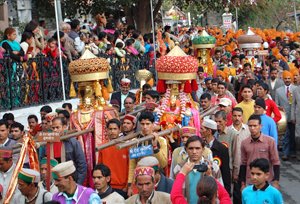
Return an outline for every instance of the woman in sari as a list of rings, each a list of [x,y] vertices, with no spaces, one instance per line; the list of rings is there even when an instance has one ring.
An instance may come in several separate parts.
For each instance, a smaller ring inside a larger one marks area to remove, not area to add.
[[[12,108],[8,107],[11,103],[12,107],[17,107],[20,105],[20,88],[18,84],[13,84],[20,80],[19,79],[17,75],[17,62],[23,62],[24,60],[24,52],[21,47],[19,43],[15,40],[17,36],[16,32],[17,31],[13,28],[10,27],[5,29],[4,34],[4,39],[0,44],[0,46],[4,48],[5,50],[5,54],[9,54],[9,56],[12,60],[11,69],[8,73],[8,76],[2,80],[9,86],[7,87],[11,86],[11,92],[7,92],[7,90],[4,92],[6,92],[6,96],[5,97],[1,97],[1,106],[2,106],[6,108]],[[3,74],[4,77],[7,74]],[[9,95],[12,94],[11,96]]]

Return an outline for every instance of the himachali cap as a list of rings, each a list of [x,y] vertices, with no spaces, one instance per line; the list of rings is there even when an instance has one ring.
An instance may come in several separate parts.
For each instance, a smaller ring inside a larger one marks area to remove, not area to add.
[[[46,114],[45,118],[47,121],[51,121],[56,117],[59,115],[55,112],[50,113]]]
[[[151,167],[155,170],[157,171],[159,166],[159,162],[156,157],[150,156],[146,156],[148,157],[144,157],[137,163],[137,167]]]
[[[26,168],[22,168],[18,175],[18,179],[22,180],[27,183],[36,183],[40,182],[40,173],[37,171],[30,169]]]
[[[126,86],[126,87],[130,86],[131,82],[130,79],[129,79],[124,76],[124,78],[122,78],[120,83],[122,86]]]
[[[232,105],[232,101],[230,99],[226,98],[221,98],[219,104],[220,105],[227,107]]]
[[[128,114],[124,116],[124,121],[126,119],[131,121],[132,123],[136,124],[136,120],[137,121],[135,116]]]
[[[75,172],[76,170],[75,166],[74,165],[73,161],[69,160],[71,161],[63,162],[61,163],[52,168],[53,178],[55,179],[59,179],[57,178],[68,176]]]
[[[154,178],[155,171],[154,170],[152,167],[137,167],[135,170],[134,175],[136,179],[139,175],[140,176],[147,175],[152,177]]]
[[[57,165],[58,165],[58,161],[54,159],[50,159],[50,164],[53,168],[54,167]],[[47,158],[43,158],[40,162],[40,165],[47,164]]]
[[[214,121],[210,119],[204,119],[202,123],[202,127],[203,126],[210,129],[215,130],[217,130],[217,123]]]
[[[0,158],[12,158],[12,156],[13,152],[11,148],[3,147],[1,147],[0,150]]]
[[[184,126],[186,127],[182,127],[180,130],[180,135],[182,136],[186,136],[184,135],[190,136],[196,134],[196,128],[188,126]]]

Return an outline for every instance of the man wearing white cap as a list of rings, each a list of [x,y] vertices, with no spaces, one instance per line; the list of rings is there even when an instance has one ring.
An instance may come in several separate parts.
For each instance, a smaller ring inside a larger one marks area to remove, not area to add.
[[[135,94],[131,92],[129,92],[131,83],[130,79],[123,77],[120,83],[120,87],[121,91],[116,92],[112,93],[110,101],[115,100],[119,101],[118,102],[119,108],[120,106],[119,112],[120,112],[125,108],[124,106],[124,102],[128,95],[129,96],[132,98],[135,98]]]
[[[151,156],[148,156],[143,158],[137,163],[137,167],[152,167],[155,171],[154,179],[155,181],[155,190],[158,191],[169,193],[171,192],[173,184],[174,181],[172,179],[168,179],[162,172],[164,171],[160,168],[159,163],[159,162],[155,157]]]
[[[60,202],[62,204],[70,204],[74,202],[77,203],[99,204],[101,203],[101,199],[98,195],[93,189],[82,186],[76,183],[73,177],[74,173],[76,170],[73,161],[66,161],[68,162],[63,162],[59,164],[52,168],[53,177],[55,181],[55,184],[58,188],[59,192],[54,194],[52,200]]]
[[[226,117],[226,126],[228,126],[232,125],[232,112],[231,114],[232,108],[232,101],[230,99],[226,98],[221,98],[220,101],[219,106],[219,110],[221,110],[225,111],[227,119]]]
[[[226,147],[221,143],[215,139],[214,135],[217,130],[217,124],[215,121],[208,119],[204,119],[201,126],[201,130],[200,131],[202,136],[205,140],[207,144],[210,148],[213,154],[213,159],[219,166],[222,174],[222,178],[224,183],[224,186],[229,194],[230,196],[231,194],[231,177],[229,163],[229,157],[228,148]]]
[[[44,203],[52,200],[52,194],[44,189],[39,187],[38,184],[40,181],[40,173],[37,171],[31,169],[23,168],[22,168],[18,175],[18,188],[25,197],[25,203],[36,204]]]

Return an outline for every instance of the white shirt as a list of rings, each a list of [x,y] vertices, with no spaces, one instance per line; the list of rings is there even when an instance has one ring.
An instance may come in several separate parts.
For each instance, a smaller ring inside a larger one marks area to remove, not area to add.
[[[275,85],[277,79],[273,80],[275,81],[270,80],[271,88],[274,89]]]
[[[129,94],[129,91],[126,95],[122,94],[122,91],[121,93],[121,112],[122,112],[124,108],[125,110],[124,102],[126,98]]]
[[[3,198],[0,202],[0,204],[2,204],[6,195],[11,179],[13,173],[16,166],[14,162],[11,167],[8,171],[4,172],[0,172],[0,184],[2,185],[3,189]],[[25,203],[25,198],[21,193],[18,188],[17,186],[15,190],[15,191],[12,197],[12,198],[9,203],[12,204],[16,204]]]
[[[211,149],[214,141],[216,139],[211,140],[208,144],[209,148]]]
[[[28,50],[29,46],[30,45],[26,42],[22,42],[20,45],[24,52],[26,54]]]
[[[3,144],[0,144],[0,147],[3,147],[8,143],[9,139],[8,137]]]

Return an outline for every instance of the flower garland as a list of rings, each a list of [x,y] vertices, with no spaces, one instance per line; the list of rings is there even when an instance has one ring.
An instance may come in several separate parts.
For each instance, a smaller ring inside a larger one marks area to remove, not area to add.
[[[160,119],[161,117],[166,111],[170,111],[170,107],[167,105],[169,105],[171,89],[169,88],[168,88],[163,98],[162,97],[162,102],[160,106],[158,107],[157,116],[158,116],[156,121],[155,122],[156,125],[161,125],[160,123]],[[186,107],[187,103],[191,103],[190,100],[190,99],[183,90],[184,89],[180,89],[179,95],[180,107],[176,107],[175,113],[180,113],[181,118],[183,118],[186,111]]]
[[[186,103],[190,101],[189,100],[187,97],[186,92],[185,94],[182,88],[179,93],[179,97],[181,109],[181,118],[183,118],[186,111]]]
[[[158,107],[157,116],[158,116],[156,121],[155,122],[156,125],[160,125],[160,119],[161,117],[164,113],[168,105],[168,102],[170,98],[171,89],[169,88],[167,88],[166,92],[163,98],[162,97],[162,102],[160,106]]]

